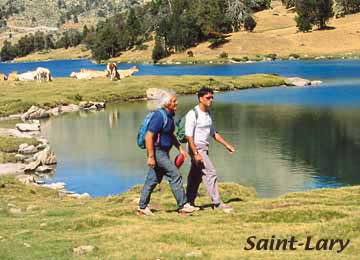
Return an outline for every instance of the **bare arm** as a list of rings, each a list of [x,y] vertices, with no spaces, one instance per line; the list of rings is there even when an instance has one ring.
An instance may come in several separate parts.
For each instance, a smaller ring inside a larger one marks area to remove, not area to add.
[[[173,145],[178,149],[180,153],[181,153],[185,156],[185,160],[188,156],[188,155],[185,150],[184,150],[179,142],[176,137],[175,134],[172,134]]]
[[[154,168],[156,163],[155,159],[154,150],[154,142],[153,144],[154,137],[154,133],[148,131],[145,137],[145,143],[147,151],[148,159],[147,163],[149,167]]]
[[[231,153],[235,152],[235,148],[230,144],[217,132],[215,132],[215,134],[213,136],[214,139],[219,143],[225,146],[227,150]]]

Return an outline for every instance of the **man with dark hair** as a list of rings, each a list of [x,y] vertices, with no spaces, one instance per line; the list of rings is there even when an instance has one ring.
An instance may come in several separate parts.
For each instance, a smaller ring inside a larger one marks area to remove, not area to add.
[[[214,98],[214,92],[211,88],[203,87],[198,91],[198,98],[199,104],[192,110],[187,113],[185,121],[185,133],[188,143],[189,152],[191,156],[191,168],[188,176],[187,193],[187,198],[190,205],[194,205],[200,183],[202,180],[212,201],[214,209],[223,209],[226,213],[232,210],[231,206],[222,202],[218,190],[216,171],[208,155],[208,149],[211,136],[231,153],[235,151],[234,147],[225,140],[216,130],[209,112],[211,106]]]

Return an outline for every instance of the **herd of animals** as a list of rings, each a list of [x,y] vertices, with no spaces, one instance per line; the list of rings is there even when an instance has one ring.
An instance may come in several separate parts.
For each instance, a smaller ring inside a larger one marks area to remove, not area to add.
[[[108,78],[111,80],[119,80],[124,78],[131,77],[135,73],[139,71],[135,65],[129,69],[123,70],[118,70],[116,63],[108,63],[105,71],[97,70],[81,69],[80,72],[72,72],[70,75],[71,78],[80,79]],[[41,67],[39,67],[34,71],[30,71],[23,73],[19,74],[15,72],[11,72],[7,77],[5,74],[0,74],[0,80],[19,81],[27,81],[31,80],[46,81],[52,81],[53,78],[49,69]]]

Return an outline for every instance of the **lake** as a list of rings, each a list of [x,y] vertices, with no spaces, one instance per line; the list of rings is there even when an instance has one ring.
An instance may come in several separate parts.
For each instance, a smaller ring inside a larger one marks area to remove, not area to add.
[[[320,86],[299,88],[281,87],[243,90],[216,94],[212,115],[215,119],[217,130],[236,147],[237,151],[231,156],[220,145],[213,142],[210,148],[210,155],[216,167],[220,181],[231,181],[255,188],[259,197],[273,197],[293,191],[302,191],[316,188],[335,187],[360,184],[360,163],[358,159],[360,155],[360,60],[324,60],[322,61],[282,61],[247,64],[172,66],[148,65],[137,65],[141,71],[136,75],[240,75],[256,73],[275,73],[284,76],[297,76],[325,82]],[[148,111],[146,102],[128,104],[112,104],[104,111],[96,113],[74,113],[42,122],[42,129],[55,151],[58,161],[56,172],[47,182],[62,181],[67,184],[67,189],[81,193],[86,192],[95,197],[117,194],[125,191],[137,184],[143,184],[147,172],[145,152],[136,146],[136,136],[138,128]],[[97,65],[85,60],[59,61],[13,64],[0,64],[0,71],[7,72],[14,70],[21,72],[41,66],[50,68],[56,77],[68,76],[71,72],[81,68],[104,69],[104,65]],[[196,104],[196,96],[179,97],[178,115],[182,115]],[[184,165],[180,170],[186,180],[189,165]],[[120,68],[129,68],[131,64],[121,64]]]

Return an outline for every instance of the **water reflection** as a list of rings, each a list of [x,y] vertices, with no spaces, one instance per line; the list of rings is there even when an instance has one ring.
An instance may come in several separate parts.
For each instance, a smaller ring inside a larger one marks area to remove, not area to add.
[[[219,99],[215,104],[212,114],[215,119],[217,128],[238,150],[230,156],[220,145],[213,143],[210,150],[210,155],[217,169],[220,181],[232,181],[255,187],[259,195],[266,197],[276,196],[291,191],[299,191],[313,188],[360,184],[359,170],[360,164],[358,160],[360,153],[360,109],[318,108],[307,108],[299,106],[246,104],[231,102],[221,102],[221,96],[226,94],[217,94]],[[85,118],[76,113],[47,121],[42,127],[54,148],[59,162],[54,180],[68,183],[68,188],[80,192],[88,192],[93,196],[101,196],[123,192],[136,184],[142,184],[146,173],[145,151],[140,149],[136,145],[137,130],[148,110],[145,102],[110,106],[104,112],[86,114]],[[196,97],[180,98],[178,116],[182,114],[196,104]],[[187,175],[189,164],[182,168],[183,175]]]

